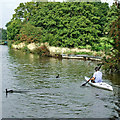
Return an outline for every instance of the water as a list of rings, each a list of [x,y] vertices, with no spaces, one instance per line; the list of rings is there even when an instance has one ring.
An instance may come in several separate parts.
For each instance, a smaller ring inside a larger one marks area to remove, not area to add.
[[[94,73],[94,68],[98,62],[87,61],[68,59],[59,60],[54,58],[43,57],[37,56],[39,55],[27,54],[20,51],[8,49],[8,46],[0,46],[2,49],[2,118],[115,118],[119,117],[118,109],[120,110],[119,106],[118,95],[118,88],[120,87],[120,83],[119,81],[120,75],[115,74],[113,75],[107,75],[103,73],[103,80],[107,83],[113,86],[114,90],[113,92],[101,89],[96,88],[89,85],[82,87],[80,86],[85,82],[84,75],[89,77]],[[16,93],[10,93],[6,95],[5,89],[12,89],[18,91],[26,91],[28,92]],[[60,73],[60,79],[55,77]]]

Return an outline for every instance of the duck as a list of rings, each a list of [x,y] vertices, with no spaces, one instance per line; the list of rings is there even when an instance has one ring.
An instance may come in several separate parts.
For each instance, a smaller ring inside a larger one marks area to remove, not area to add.
[[[7,90],[6,88],[6,93],[13,93],[13,90]]]
[[[6,88],[6,94],[9,93],[25,93],[30,91],[20,91],[22,90],[18,91],[14,90],[15,91],[11,90],[7,90]]]
[[[58,78],[59,78],[59,74],[55,77]]]

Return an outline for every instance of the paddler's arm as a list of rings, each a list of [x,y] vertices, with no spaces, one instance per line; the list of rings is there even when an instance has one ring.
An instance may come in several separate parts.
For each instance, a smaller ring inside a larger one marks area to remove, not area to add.
[[[91,78],[87,81],[94,80],[96,79],[93,77]]]

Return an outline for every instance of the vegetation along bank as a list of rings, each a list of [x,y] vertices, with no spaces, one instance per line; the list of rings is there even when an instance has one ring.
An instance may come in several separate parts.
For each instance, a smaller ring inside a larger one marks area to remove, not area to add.
[[[110,71],[115,72],[120,72],[120,57],[119,59],[120,53],[120,35],[119,31],[120,27],[120,21],[118,15],[119,17],[120,9],[119,5],[117,2],[110,7],[109,7],[107,3],[95,2],[61,2],[63,3],[57,2],[28,2],[26,3],[20,3],[20,5],[15,9],[15,13],[10,21],[6,24],[7,30],[7,39],[11,41],[10,43],[13,44],[25,44],[24,50],[28,48],[27,46],[30,44],[34,44],[39,46],[39,47],[40,48],[36,50],[37,53],[41,55],[46,54],[46,55],[50,53],[46,47],[42,48],[39,45],[42,43],[44,44],[47,42],[51,46],[63,48],[67,48],[66,47],[70,49],[74,48],[83,49],[88,49],[92,51],[100,52],[100,54],[102,50],[105,54],[103,61],[106,71],[112,70]],[[47,52],[41,52],[41,48],[44,51],[46,50]]]

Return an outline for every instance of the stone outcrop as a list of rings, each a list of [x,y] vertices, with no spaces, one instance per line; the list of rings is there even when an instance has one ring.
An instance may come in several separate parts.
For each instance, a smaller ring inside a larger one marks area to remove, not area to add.
[[[21,43],[17,45],[13,44],[12,43],[12,48],[19,49],[21,49],[25,47],[25,43]]]
[[[27,48],[31,51],[35,51],[33,50],[37,49],[37,45],[35,43],[31,43],[27,45]]]
[[[82,52],[86,52],[95,54],[96,53],[88,49],[85,49],[71,48],[72,49],[64,47],[59,47],[49,46],[49,43],[45,42],[47,43],[40,43],[42,44],[36,43],[38,44],[34,43],[31,43],[26,45],[24,42],[19,44],[18,45],[12,44],[12,48],[19,49],[24,49],[22,48],[27,47],[28,50],[32,52],[33,52],[38,48],[42,46],[46,46],[49,51],[51,56],[54,56],[56,54],[62,54],[75,53],[76,52],[77,53]]]

